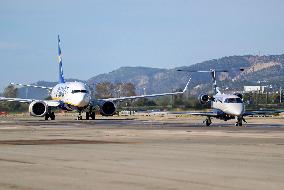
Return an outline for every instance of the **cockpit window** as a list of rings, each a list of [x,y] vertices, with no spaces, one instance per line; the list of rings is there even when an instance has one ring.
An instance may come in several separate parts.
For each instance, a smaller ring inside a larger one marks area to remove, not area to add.
[[[242,98],[228,98],[226,99],[225,99],[224,103],[242,103],[244,102],[240,99]]]
[[[87,93],[87,90],[72,90],[73,95],[75,93]]]

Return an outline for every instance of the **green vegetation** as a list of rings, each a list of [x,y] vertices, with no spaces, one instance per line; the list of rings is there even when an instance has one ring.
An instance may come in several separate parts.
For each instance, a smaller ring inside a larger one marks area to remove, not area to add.
[[[284,108],[283,98],[284,98],[283,93],[282,96],[282,101],[280,104],[280,94],[278,93],[247,93],[249,94],[244,94],[244,101],[246,105],[246,109],[252,109],[252,110],[264,108],[265,109],[279,109]]]
[[[95,90],[92,94],[95,95],[95,98],[102,98],[121,97],[134,96],[136,95],[135,90],[135,86],[131,83],[118,83],[114,84],[110,82],[103,82],[97,84]]]
[[[28,105],[26,104],[21,103],[17,102],[3,101],[5,102],[0,102],[0,111],[13,112],[26,112],[28,108]],[[16,98],[18,94],[18,89],[13,86],[14,85],[10,85],[6,87],[3,94],[5,96],[3,97],[12,98]]]
[[[192,96],[187,98],[185,95],[180,95],[176,96],[169,96],[154,98],[149,99],[145,98],[142,99],[138,99],[129,104],[130,103],[126,104],[129,106],[125,106],[125,104],[121,103],[119,104],[118,109],[123,110],[121,109],[141,110],[152,110],[156,109],[163,110],[189,110],[198,109],[198,110],[202,109],[206,109],[210,108],[210,104],[203,105],[198,101],[197,97],[192,97]]]

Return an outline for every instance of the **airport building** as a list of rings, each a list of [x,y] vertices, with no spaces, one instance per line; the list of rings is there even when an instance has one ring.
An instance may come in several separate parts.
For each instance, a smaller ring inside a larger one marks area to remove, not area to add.
[[[244,86],[244,93],[255,92],[265,93],[264,92],[264,91],[267,86]]]

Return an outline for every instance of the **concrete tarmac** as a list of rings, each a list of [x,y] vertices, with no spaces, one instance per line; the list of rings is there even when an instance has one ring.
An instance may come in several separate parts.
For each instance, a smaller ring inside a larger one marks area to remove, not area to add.
[[[152,119],[137,118],[131,119],[101,119],[93,121],[78,121],[62,118],[56,121],[41,121],[43,119],[17,118],[0,118],[0,189],[17,190],[50,190],[58,189],[63,190],[96,189],[153,189],[157,190],[188,189],[233,189],[237,190],[254,189],[263,189],[277,190],[284,189],[284,129],[283,118],[269,118],[249,119],[250,124],[245,127],[234,127],[232,122],[228,123],[215,121],[212,127],[203,127],[199,119],[168,118]]]

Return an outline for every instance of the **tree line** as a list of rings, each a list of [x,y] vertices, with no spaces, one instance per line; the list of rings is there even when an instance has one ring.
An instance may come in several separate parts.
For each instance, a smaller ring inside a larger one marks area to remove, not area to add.
[[[130,96],[134,96],[136,95],[135,91],[135,87],[133,83],[116,83],[116,84],[109,82],[104,82],[96,84],[95,89],[92,94],[96,97],[94,98],[113,98]]]
[[[28,110],[28,104],[26,104],[18,102],[0,101],[0,111],[13,112],[24,112]],[[4,97],[11,98],[16,98],[18,95],[18,89],[16,88],[12,85],[8,85],[4,90],[3,95]]]

